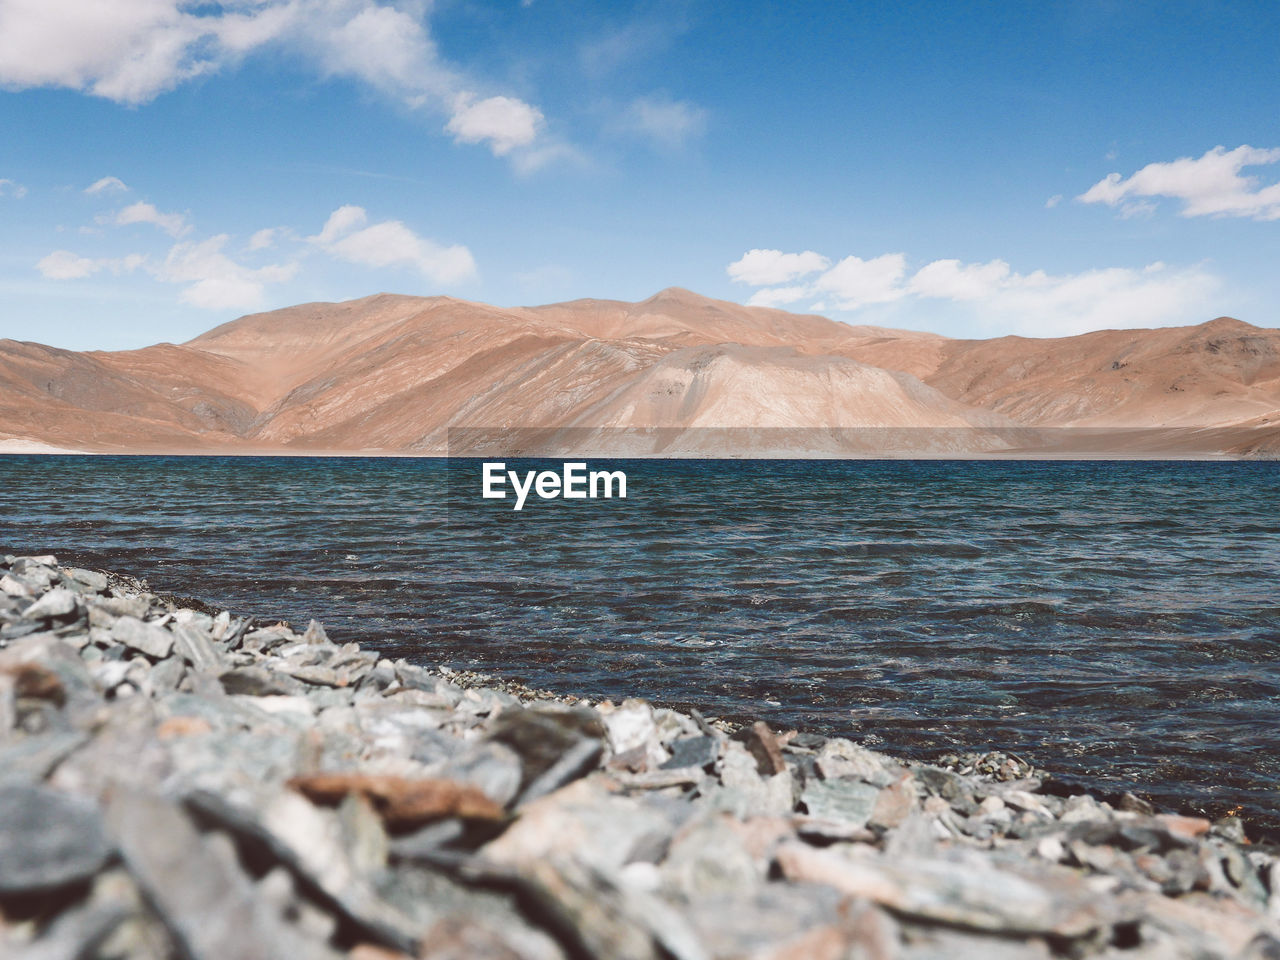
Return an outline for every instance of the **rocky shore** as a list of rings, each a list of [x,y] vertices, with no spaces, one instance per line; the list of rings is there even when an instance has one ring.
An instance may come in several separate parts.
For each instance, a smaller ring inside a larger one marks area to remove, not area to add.
[[[331,641],[315,620],[302,632],[154,594],[130,579],[58,565],[53,557],[5,557],[0,563],[0,957],[34,960],[309,958],[496,960],[855,960],[946,958],[1280,958],[1280,856],[1248,841],[1238,823],[1158,813],[1136,798],[1114,806],[1085,795],[1055,797],[1017,757],[958,757],[953,769],[902,762],[849,741],[752,725],[739,728],[635,701],[595,704],[416,665]]]

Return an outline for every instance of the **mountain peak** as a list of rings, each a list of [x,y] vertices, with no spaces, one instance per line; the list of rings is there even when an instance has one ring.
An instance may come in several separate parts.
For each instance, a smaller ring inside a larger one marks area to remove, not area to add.
[[[1232,317],[1220,316],[1200,325],[1200,329],[1217,331],[1237,329],[1251,331],[1262,329],[1254,325]]]
[[[713,299],[675,285],[661,290],[641,302],[648,303],[663,301],[672,301],[693,304],[707,303]]]

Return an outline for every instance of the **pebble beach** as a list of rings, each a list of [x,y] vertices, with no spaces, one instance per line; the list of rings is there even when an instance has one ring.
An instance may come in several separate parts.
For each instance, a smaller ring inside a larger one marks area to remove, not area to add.
[[[156,593],[127,575],[60,566],[55,557],[4,557],[0,562],[0,956],[29,960],[308,958],[534,960],[758,960],[1280,957],[1280,852],[1250,838],[1240,820],[1179,816],[1131,795],[1115,803],[1049,788],[1046,775],[1012,754],[956,755],[936,766],[898,759],[847,739],[723,721],[638,700],[592,702],[432,665],[428,649],[416,663],[331,640],[321,623],[262,622],[200,602]]]

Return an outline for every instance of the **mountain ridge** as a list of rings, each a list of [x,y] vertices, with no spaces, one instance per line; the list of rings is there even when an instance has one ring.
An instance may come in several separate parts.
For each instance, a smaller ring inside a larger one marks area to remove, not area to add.
[[[1270,431],[1280,420],[1280,332],[1223,316],[1195,326],[1099,331],[1063,338],[958,339],[925,332],[848,325],[822,316],[737,304],[672,286],[638,302],[588,298],[538,306],[502,307],[444,296],[422,297],[383,293],[338,303],[307,303],[237,318],[179,344],[161,343],[133,350],[76,352],[27,341],[0,340],[0,441],[104,452],[372,452],[438,454],[447,451],[450,429],[584,431],[598,447],[610,431],[720,431],[715,440],[689,440],[689,454],[758,455],[749,431],[774,431],[771,452],[875,453],[875,444],[801,435],[829,430],[968,431],[972,440],[948,441],[939,451],[1025,449],[1026,430],[1210,431],[1231,452],[1231,430]],[[1270,448],[1253,437],[1251,453]]]

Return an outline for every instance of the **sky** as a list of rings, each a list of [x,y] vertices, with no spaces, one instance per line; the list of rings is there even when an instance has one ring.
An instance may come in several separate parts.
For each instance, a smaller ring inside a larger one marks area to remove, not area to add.
[[[1280,327],[1280,4],[1197,0],[1058,0],[1054,2],[599,2],[595,0],[199,0],[0,0],[0,336],[79,349],[122,349],[189,338],[239,315],[309,301],[339,301],[381,292],[451,296],[510,306],[588,297],[639,300],[671,285],[734,301],[963,337],[1069,335],[1096,329],[1193,324],[1227,314],[1261,326]]]

